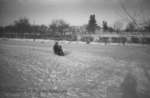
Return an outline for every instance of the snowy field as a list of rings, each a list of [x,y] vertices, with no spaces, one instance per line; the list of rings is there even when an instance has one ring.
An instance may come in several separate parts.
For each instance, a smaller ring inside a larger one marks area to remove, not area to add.
[[[53,54],[52,47],[55,41],[44,40],[35,40],[37,41],[30,40],[26,40],[14,39],[16,40],[8,39],[0,39],[0,98],[150,98],[150,46],[146,45],[129,45],[125,46],[121,45],[106,45],[93,43],[91,44],[86,44],[82,42],[60,42],[65,52],[65,56],[58,56]]]

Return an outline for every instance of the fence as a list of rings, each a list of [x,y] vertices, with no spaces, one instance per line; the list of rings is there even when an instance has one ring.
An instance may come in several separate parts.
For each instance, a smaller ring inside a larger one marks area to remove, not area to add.
[[[142,44],[150,44],[150,35],[130,35],[132,34],[127,35],[115,34],[103,34],[99,35],[83,35],[78,37],[78,41],[79,40],[89,43],[90,40],[90,42],[93,41],[101,43],[106,43],[104,44],[111,43],[120,43],[124,44],[127,43]]]
[[[28,33],[21,33],[23,34],[15,33],[0,33],[0,38],[21,38],[36,39],[44,39],[59,40],[64,40],[73,41],[77,40],[77,37],[74,35],[58,35],[46,34],[42,34]]]
[[[111,43],[123,43],[121,44],[129,43],[144,44],[150,44],[150,34],[148,35],[135,35],[129,34],[125,35],[117,34],[109,34],[93,35],[95,34],[91,35],[57,35],[47,34],[43,34],[27,33],[20,34],[16,33],[0,33],[0,38],[21,38],[42,39],[60,40],[75,41],[81,41],[89,43],[93,41],[95,42],[106,43],[104,44]]]

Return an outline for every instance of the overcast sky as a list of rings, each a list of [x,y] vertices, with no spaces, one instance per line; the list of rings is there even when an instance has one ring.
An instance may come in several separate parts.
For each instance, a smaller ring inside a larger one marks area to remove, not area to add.
[[[125,6],[129,13],[133,16],[140,17],[139,19],[149,18],[147,17],[150,16],[150,0],[0,0],[0,25],[7,25],[11,23],[15,20],[25,17],[29,19],[31,23],[38,24],[42,24],[49,25],[53,19],[62,19],[66,21],[71,25],[80,25],[87,24],[89,19],[89,15],[93,13],[96,15],[96,19],[98,24],[100,25],[103,20],[107,20],[110,25],[117,21],[119,21],[126,22],[128,18],[127,16],[121,8],[120,3],[121,3]],[[140,18],[143,17],[145,18]]]

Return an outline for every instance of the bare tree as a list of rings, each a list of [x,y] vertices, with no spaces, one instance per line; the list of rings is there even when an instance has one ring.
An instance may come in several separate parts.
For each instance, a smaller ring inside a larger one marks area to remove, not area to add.
[[[56,34],[57,35],[65,35],[65,31],[69,28],[69,24],[68,24],[63,20],[53,20],[49,27],[51,29],[52,33]]]
[[[118,21],[114,23],[114,29],[118,34],[120,32],[123,26],[122,22]]]
[[[133,26],[134,24],[134,29],[135,27],[136,31],[141,31],[143,32],[139,32],[144,36],[144,32],[142,31],[150,31],[150,24],[149,26],[150,23],[148,23],[149,19],[144,10],[142,6],[143,6],[142,1],[140,6],[137,6],[136,10],[131,13],[133,14],[129,13],[129,9],[128,11],[126,6],[125,8],[125,5],[121,0],[120,3],[122,9],[129,19],[132,24]],[[134,12],[136,15],[133,15]],[[137,1],[140,2],[140,1],[141,0]],[[139,13],[138,15],[136,14]]]
[[[125,6],[122,2],[119,2],[122,9],[127,16],[129,18],[131,22],[135,24],[137,27],[138,25],[135,17],[131,15]]]
[[[125,31],[130,32],[136,31],[136,26],[133,22],[129,22],[126,27],[125,30]]]
[[[22,33],[24,33],[29,32],[27,33],[31,32],[31,25],[28,19],[27,18],[23,18],[23,19],[16,20],[14,23],[14,26],[17,32]]]
[[[144,23],[144,31],[148,31],[149,33],[150,29],[150,20],[148,20],[148,21]]]

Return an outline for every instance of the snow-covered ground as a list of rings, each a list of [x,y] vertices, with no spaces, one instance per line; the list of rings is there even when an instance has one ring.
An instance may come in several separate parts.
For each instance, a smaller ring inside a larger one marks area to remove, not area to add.
[[[16,41],[29,42],[33,42],[34,41],[42,43],[52,43],[52,45],[55,41],[54,40],[46,39],[26,39],[12,38],[0,38],[0,40],[9,40]],[[59,41],[59,43],[64,44],[88,44],[86,42],[80,41],[72,41],[63,40]],[[90,42],[90,44],[94,45],[92,44],[97,45],[124,45],[121,43],[111,43],[111,42],[106,44],[102,42]],[[144,45],[142,44],[138,43],[140,44],[136,43],[125,43],[126,46],[142,46]],[[149,46],[149,44],[143,44],[145,45]]]
[[[107,46],[95,43],[90,44],[86,44],[82,42],[71,42],[63,41],[59,43],[63,46],[64,51],[66,55],[64,56],[58,56],[53,54],[52,47],[55,41],[49,40],[32,40],[22,39],[24,40],[16,39],[1,39],[0,42],[0,98],[30,98],[35,97],[44,98],[48,97],[49,98],[137,98],[137,96],[140,98],[149,98],[150,90],[150,46],[136,45],[129,45],[125,46],[121,45],[107,45]]]

